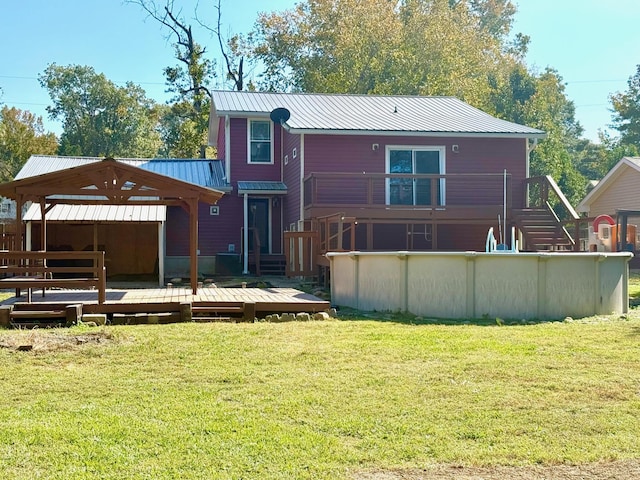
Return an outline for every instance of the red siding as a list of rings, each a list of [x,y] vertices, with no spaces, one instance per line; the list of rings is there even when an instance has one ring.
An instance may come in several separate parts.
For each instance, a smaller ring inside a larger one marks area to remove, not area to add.
[[[526,177],[526,139],[479,138],[395,137],[385,136],[305,135],[305,176],[314,172],[385,173],[386,146],[432,146],[445,147],[445,174],[481,173],[502,174],[505,168],[511,176],[513,188],[513,206],[521,205],[523,195],[522,182]],[[362,190],[365,185],[356,183],[351,179],[350,189],[336,183],[334,191],[329,192],[334,199],[337,193],[342,201],[349,202],[351,197],[358,194],[358,189]],[[482,192],[467,191],[456,198],[447,195],[447,204],[465,204],[482,203]],[[447,191],[453,191],[455,184],[453,179],[448,179]],[[497,178],[495,187],[501,189],[501,182]],[[458,152],[453,152],[453,144],[458,146]],[[384,190],[384,182],[380,183],[380,190]],[[374,144],[378,145],[377,150],[372,149]]]
[[[287,188],[287,194],[284,200],[284,227],[288,230],[291,223],[297,222],[300,218],[300,204],[301,200],[300,181],[301,157],[300,136],[290,134],[285,132],[284,137],[284,148],[283,155],[288,156],[288,164],[283,166],[283,180]],[[297,153],[296,158],[293,158],[293,150],[295,149]]]
[[[217,156],[216,158],[220,159],[224,159],[225,157],[226,136],[225,135],[225,119],[220,117],[219,121],[219,125],[217,139]]]
[[[248,164],[247,141],[247,130],[248,120],[240,118],[231,119],[230,131],[231,135],[231,180],[234,185],[238,181],[281,181],[281,175],[280,134],[281,130],[280,125],[274,125],[274,164]]]

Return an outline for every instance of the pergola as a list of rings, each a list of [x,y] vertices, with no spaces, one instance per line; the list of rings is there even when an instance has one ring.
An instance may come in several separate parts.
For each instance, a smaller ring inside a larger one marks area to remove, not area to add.
[[[186,182],[117,161],[112,158],[106,158],[101,161],[13,181],[0,185],[0,195],[16,201],[16,219],[19,249],[24,248],[21,241],[23,234],[22,210],[25,203],[29,201],[40,205],[42,222],[41,235],[41,244],[46,250],[46,213],[56,204],[102,205],[153,205],[180,206],[188,213],[190,221],[189,235],[190,275],[190,282],[193,293],[197,293],[198,209],[199,202],[215,205],[224,193],[220,191]]]

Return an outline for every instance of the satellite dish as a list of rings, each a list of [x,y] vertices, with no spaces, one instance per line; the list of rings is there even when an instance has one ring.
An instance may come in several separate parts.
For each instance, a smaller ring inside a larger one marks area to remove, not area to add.
[[[290,111],[282,106],[271,111],[270,115],[270,119],[275,123],[284,124],[290,117]]]

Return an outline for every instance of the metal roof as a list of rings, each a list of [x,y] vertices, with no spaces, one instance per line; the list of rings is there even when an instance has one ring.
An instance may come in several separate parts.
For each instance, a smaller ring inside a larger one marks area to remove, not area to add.
[[[287,187],[284,183],[276,181],[237,181],[238,190],[238,194],[250,194],[254,193],[261,194],[287,194]]]
[[[56,204],[46,214],[46,218],[47,222],[67,222],[72,221],[83,222],[163,222],[166,218],[166,206],[162,205],[78,205]],[[32,204],[24,216],[24,221],[41,221],[41,210],[39,204]]]
[[[201,186],[225,191],[230,190],[230,186],[225,179],[225,169],[222,161],[209,159],[132,159],[116,158],[117,161],[123,163],[186,182]],[[32,177],[70,168],[81,166],[105,160],[99,157],[77,157],[32,155],[27,161],[14,180]]]
[[[398,96],[325,94],[310,94],[234,91],[213,91],[212,96],[211,116],[269,117],[270,112],[276,108],[283,107],[290,111],[291,116],[284,124],[285,128],[294,133],[384,134],[395,135],[482,136],[540,138],[546,136],[543,131],[496,118],[454,97]]]

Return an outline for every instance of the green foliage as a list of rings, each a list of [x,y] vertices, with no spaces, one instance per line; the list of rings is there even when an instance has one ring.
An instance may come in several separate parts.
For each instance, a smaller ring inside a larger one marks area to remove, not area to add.
[[[640,149],[640,65],[638,65],[635,74],[628,79],[628,90],[623,93],[619,93],[615,94],[610,97],[614,113],[613,118],[613,126],[621,133],[621,144],[633,145]]]
[[[30,156],[36,154],[46,155],[55,154],[58,147],[58,143],[55,134],[44,131],[42,119],[29,112],[5,106],[0,111],[0,183],[12,180]]]
[[[427,465],[558,465],[638,458],[640,359],[637,353],[638,317],[630,315],[628,319],[603,318],[579,321],[495,326],[455,325],[412,325],[390,321],[351,321],[232,324],[185,324],[105,328],[100,342],[76,342],[73,337],[87,334],[86,327],[62,331],[0,331],[0,345],[8,344],[10,336],[21,336],[20,344],[50,336],[71,336],[71,343],[49,341],[50,349],[19,352],[0,347],[3,405],[0,416],[0,477],[16,479],[203,479],[336,479],[359,478],[356,472],[406,468],[422,469]]]
[[[60,141],[59,153],[63,155],[138,157],[142,158],[156,156],[160,145],[160,138],[156,129],[158,121],[158,109],[154,102],[147,98],[142,88],[129,82],[123,87],[119,87],[106,78],[104,74],[97,74],[92,67],[75,65],[62,66],[51,63],[39,77],[41,85],[48,90],[53,103],[47,110],[51,118],[61,120],[64,129]]]
[[[583,129],[576,120],[574,104],[567,99],[562,78],[550,68],[539,74],[532,73],[523,62],[529,38],[521,33],[509,40],[515,7],[510,0],[405,0],[398,2],[383,0],[308,0],[297,4],[296,9],[259,16],[253,36],[253,55],[265,64],[265,72],[260,86],[268,90],[373,94],[444,95],[454,96],[501,118],[545,130],[548,136],[531,156],[531,175],[552,175],[574,205],[582,198],[586,182],[574,164],[573,156]]]
[[[640,155],[638,147],[634,145],[624,144],[619,137],[612,137],[604,132],[599,132],[599,143],[595,144],[584,140],[579,146],[577,150],[577,167],[583,176],[588,179],[597,180],[603,178],[613,166],[625,156],[631,157]]]

